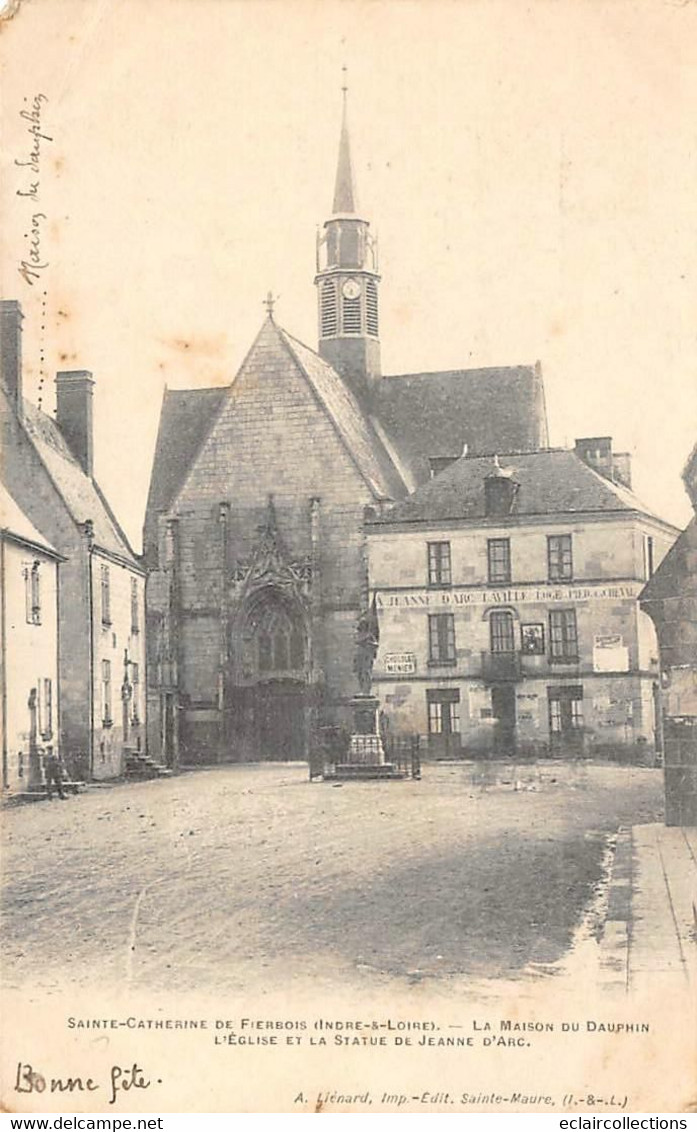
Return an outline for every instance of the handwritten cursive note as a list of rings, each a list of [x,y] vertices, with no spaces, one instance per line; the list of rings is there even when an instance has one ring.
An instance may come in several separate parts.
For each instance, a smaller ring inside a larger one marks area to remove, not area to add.
[[[15,1092],[24,1094],[39,1093],[61,1094],[90,1093],[100,1090],[103,1086],[91,1076],[72,1074],[50,1077],[35,1068],[30,1063],[18,1062],[14,1088]],[[115,1065],[111,1067],[107,1086],[109,1094],[109,1105],[115,1104],[119,1096],[132,1090],[145,1090],[150,1088],[152,1083],[143,1070],[135,1062],[127,1067]],[[157,1084],[162,1084],[161,1079],[157,1079]]]
[[[48,99],[44,93],[36,94],[31,103],[25,98],[26,106],[20,112],[20,117],[28,124],[26,129],[32,139],[27,153],[20,158],[16,158],[14,164],[24,171],[24,180],[15,194],[31,203],[31,210],[23,237],[25,242],[18,268],[19,273],[28,285],[33,286],[49,265],[43,254],[43,227],[47,220],[46,214],[40,210],[41,198],[42,152],[43,143],[53,141],[52,137],[45,133],[42,124],[42,112]]]

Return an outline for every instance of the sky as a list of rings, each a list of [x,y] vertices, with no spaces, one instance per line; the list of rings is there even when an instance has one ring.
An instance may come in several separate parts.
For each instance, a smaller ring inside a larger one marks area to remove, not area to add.
[[[520,0],[394,0],[25,0],[0,34],[2,178],[1,290],[24,306],[24,392],[53,413],[55,371],[87,368],[95,378],[95,474],[135,546],[139,545],[163,389],[227,384],[232,380],[264,318],[263,298],[272,290],[279,324],[311,346],[316,347],[315,237],[330,212],[341,115],[342,65],[348,67],[349,115],[360,204],[380,240],[382,370],[390,373],[542,362],[552,445],[565,445],[584,435],[612,435],[616,449],[633,453],[635,491],[655,512],[682,527],[691,513],[679,474],[697,438],[697,5],[678,1]],[[26,165],[35,138],[28,130],[40,94],[39,174]],[[21,272],[37,230],[41,266],[29,280]]]

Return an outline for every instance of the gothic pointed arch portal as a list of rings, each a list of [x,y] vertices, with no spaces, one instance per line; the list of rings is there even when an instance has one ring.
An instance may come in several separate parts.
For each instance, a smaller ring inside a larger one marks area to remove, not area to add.
[[[310,701],[309,690],[310,649],[306,611],[297,596],[282,585],[267,584],[248,595],[232,628],[231,650],[232,670],[232,702],[235,718],[232,738],[236,756],[242,760],[294,760],[307,758]]]

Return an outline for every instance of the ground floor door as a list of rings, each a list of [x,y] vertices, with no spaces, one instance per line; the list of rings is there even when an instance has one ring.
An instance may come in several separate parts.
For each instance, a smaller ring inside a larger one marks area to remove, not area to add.
[[[241,762],[303,760],[308,759],[307,712],[308,690],[306,683],[290,680],[273,680],[232,690],[230,697],[230,709],[227,713],[225,746],[227,750],[225,757]]]
[[[443,759],[457,757],[461,750],[460,727],[460,689],[428,689],[427,694],[428,726],[428,750],[431,757]]]
[[[574,685],[548,688],[549,721],[550,743],[553,750],[579,750],[583,745],[584,726],[583,705],[583,687]]]
[[[254,720],[256,734],[257,758],[264,760],[299,760],[307,758],[306,714],[306,690],[305,685],[292,681],[279,680],[257,685],[255,689]]]
[[[515,749],[516,707],[515,685],[511,683],[493,685],[491,689],[492,716],[494,720],[494,753],[505,756],[513,754]]]

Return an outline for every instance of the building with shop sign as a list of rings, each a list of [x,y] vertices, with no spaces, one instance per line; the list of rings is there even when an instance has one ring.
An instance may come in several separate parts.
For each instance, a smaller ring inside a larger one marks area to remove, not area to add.
[[[372,679],[390,728],[427,735],[429,753],[435,757],[455,757],[461,754],[574,752],[631,755],[651,762],[661,743],[658,697],[658,650],[654,627],[636,600],[646,582],[670,548],[678,531],[649,512],[631,491],[629,457],[613,453],[609,437],[578,440],[574,450],[549,449],[503,456],[464,457],[454,461],[402,502],[369,510],[366,518],[369,576],[379,615],[380,642]]]
[[[356,637],[369,600],[363,523],[364,507],[402,498],[461,451],[534,450],[548,442],[541,368],[528,365],[389,375],[382,372],[379,317],[380,287],[376,239],[358,203],[344,106],[332,211],[318,240],[316,270],[318,345],[316,353],[280,327],[269,299],[268,314],[237,375],[224,388],[165,391],[145,521],[144,548],[147,570],[149,750],[170,764],[308,757],[319,729],[352,725],[351,701],[357,692]]]

